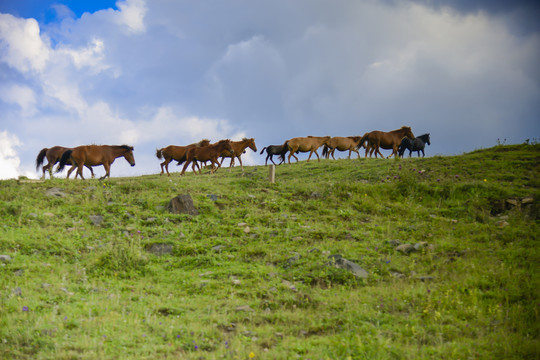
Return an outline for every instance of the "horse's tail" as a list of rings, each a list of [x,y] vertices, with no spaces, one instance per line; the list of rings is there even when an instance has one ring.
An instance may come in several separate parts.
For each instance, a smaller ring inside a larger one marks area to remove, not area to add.
[[[264,154],[263,153],[267,147],[265,147],[261,150],[260,154]]]
[[[358,144],[357,149],[358,149],[363,146],[365,147],[364,145],[367,140],[368,142],[368,139],[369,133],[365,133],[360,139],[360,140]]]
[[[328,152],[329,149],[327,145],[324,145],[323,148],[322,152],[322,156],[325,157],[327,156]]]
[[[156,157],[161,160],[162,158],[163,160],[163,156],[162,152],[163,148],[161,149],[156,149]]]
[[[58,173],[62,171],[70,158],[72,153],[72,150],[67,150],[62,154],[59,165],[56,171]]]
[[[187,151],[181,158],[177,160],[177,166],[181,165],[183,163],[187,160]]]
[[[43,148],[38,155],[36,159],[36,170],[38,170],[40,166],[42,166],[45,157],[47,152],[48,148]]]

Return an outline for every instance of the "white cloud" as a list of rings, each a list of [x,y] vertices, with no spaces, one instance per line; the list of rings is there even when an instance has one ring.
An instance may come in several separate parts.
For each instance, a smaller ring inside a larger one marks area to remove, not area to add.
[[[0,131],[0,179],[4,179],[17,178],[20,174],[20,160],[18,155],[15,149],[16,148],[22,145],[20,141],[17,136],[13,135],[6,131]]]
[[[36,96],[32,88],[24,85],[16,84],[0,84],[0,99],[6,103],[15,104],[19,106],[24,117],[33,115],[36,111]]]
[[[17,18],[11,15],[0,13],[0,53],[1,59],[12,67],[22,72],[35,71],[40,71],[44,69],[48,60],[50,51],[47,44],[42,40],[38,23],[35,19],[25,19]]]
[[[137,33],[144,32],[146,28],[144,22],[144,18],[147,11],[147,8],[144,0],[127,0],[117,2],[117,6],[121,9],[117,12],[116,21],[120,24],[126,26],[128,30],[132,33]]]

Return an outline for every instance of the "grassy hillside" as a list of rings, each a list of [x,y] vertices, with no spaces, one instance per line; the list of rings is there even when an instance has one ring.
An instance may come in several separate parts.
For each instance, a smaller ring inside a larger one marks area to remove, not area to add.
[[[104,182],[57,179],[34,183],[0,181],[0,287],[0,359],[180,359],[399,359],[536,358],[540,352],[539,209],[540,145],[497,146],[460,156],[401,159],[322,160],[283,165],[276,168],[276,184],[268,183],[268,168],[261,166],[220,170],[215,174],[162,177],[113,178]],[[165,209],[170,199],[180,194],[190,194],[200,215],[173,215]]]

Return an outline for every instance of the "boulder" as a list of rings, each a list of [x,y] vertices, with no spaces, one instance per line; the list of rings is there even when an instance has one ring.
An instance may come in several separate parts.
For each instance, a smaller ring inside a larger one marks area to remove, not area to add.
[[[198,215],[198,210],[194,206],[192,198],[189,194],[183,194],[171,199],[166,209],[171,213],[180,214]]]

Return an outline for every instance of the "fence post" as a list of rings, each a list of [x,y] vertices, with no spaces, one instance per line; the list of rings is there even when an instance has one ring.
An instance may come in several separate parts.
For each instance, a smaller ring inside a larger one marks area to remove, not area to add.
[[[271,164],[269,168],[269,179],[270,183],[275,183],[275,165]]]

